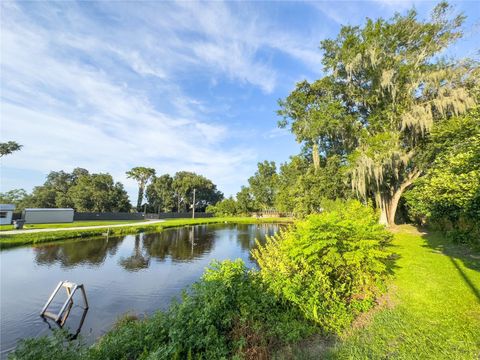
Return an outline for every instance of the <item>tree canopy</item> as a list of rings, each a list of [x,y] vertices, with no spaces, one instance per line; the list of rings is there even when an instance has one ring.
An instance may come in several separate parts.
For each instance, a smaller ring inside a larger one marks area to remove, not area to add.
[[[427,146],[426,161],[432,161],[426,170],[426,174],[414,183],[414,188],[405,194],[410,215],[413,220],[421,223],[428,222],[446,231],[455,231],[456,237],[461,238],[463,234],[470,239],[480,239],[480,111],[477,107],[465,116],[458,116],[435,125],[432,130],[431,138]]]
[[[139,189],[138,193],[137,204],[137,211],[142,211],[142,207],[145,189],[147,184],[155,175],[155,169],[144,167],[135,167],[130,170],[126,172],[127,178],[131,178],[137,181]]]
[[[14,141],[7,141],[9,142],[0,143],[0,157],[11,154],[16,151],[20,151],[23,146]]]
[[[169,174],[165,174],[159,177],[154,178],[148,187],[146,192],[150,211],[157,211],[161,210],[165,212],[171,211],[175,209],[178,212],[188,212],[193,207],[193,191],[196,190],[195,208],[200,211],[204,211],[209,205],[215,204],[223,198],[223,194],[218,190],[216,185],[209,179],[193,172],[183,171],[179,171],[172,178]]]
[[[349,166],[352,189],[363,199],[373,198],[380,209],[382,223],[393,224],[400,195],[423,173],[418,161],[423,149],[423,145],[434,123],[454,115],[462,114],[476,104],[474,90],[478,85],[478,65],[471,61],[458,61],[439,58],[439,54],[462,35],[461,26],[464,20],[464,15],[452,16],[450,7],[444,1],[435,7],[430,20],[420,21],[415,10],[411,10],[404,16],[397,14],[391,19],[368,20],[364,26],[342,26],[338,38],[321,41],[325,76],[311,84],[305,81],[298,84],[295,90],[284,100],[280,101],[282,119],[280,126],[289,126],[299,142],[311,147],[315,169],[320,167],[320,156],[338,155]]]
[[[45,182],[42,186],[38,186],[34,188],[32,194],[28,195],[23,189],[10,191],[0,195],[2,200],[16,204],[17,211],[27,207],[52,208],[65,207],[71,207],[80,212],[128,212],[131,207],[128,196],[122,184],[114,181],[111,175],[106,173],[90,174],[86,169],[76,168],[70,173],[63,171],[53,171],[49,173]]]

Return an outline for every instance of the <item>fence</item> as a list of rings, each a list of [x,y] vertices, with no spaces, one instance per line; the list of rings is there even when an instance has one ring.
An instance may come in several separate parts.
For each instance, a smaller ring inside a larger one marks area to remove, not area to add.
[[[74,217],[74,221],[98,220],[144,220],[144,213],[137,213],[115,212],[105,212],[101,213],[97,212],[75,212]]]
[[[147,213],[145,217],[145,219],[174,219],[187,218],[191,218],[192,216],[192,212],[188,213],[184,212],[186,213]],[[195,218],[209,218],[214,216],[213,214],[209,213],[199,212],[195,212]]]
[[[280,217],[286,217],[290,218],[294,217],[294,213],[290,212],[281,212],[274,210],[263,210],[263,211],[251,213],[253,217],[261,218]]]
[[[193,213],[148,213],[144,215],[143,213],[131,213],[109,212],[104,213],[88,212],[84,212],[80,213],[76,212],[74,215],[74,221],[99,220],[136,220],[151,219],[149,220],[158,219],[170,219],[191,218]],[[213,217],[213,214],[200,212],[195,212],[195,218],[208,218]]]

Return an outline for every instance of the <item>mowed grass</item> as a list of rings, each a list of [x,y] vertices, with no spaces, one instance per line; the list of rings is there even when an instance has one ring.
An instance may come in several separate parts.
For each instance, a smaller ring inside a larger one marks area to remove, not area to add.
[[[293,350],[292,358],[301,359],[471,359],[480,359],[480,253],[464,246],[453,244],[445,239],[441,234],[420,234],[415,232],[413,227],[402,227],[395,237],[393,250],[400,256],[396,262],[387,304],[374,310],[336,340],[329,341],[314,339]]]
[[[216,218],[178,219],[173,219],[162,222],[151,223],[147,221],[142,221],[137,225],[109,228],[107,224],[104,228],[89,229],[63,230],[58,231],[14,234],[0,234],[0,249],[4,249],[19,246],[36,244],[70,239],[91,237],[93,238],[103,236],[108,230],[110,236],[124,235],[145,232],[157,232],[168,228],[192,225],[223,223],[252,224],[269,223],[292,222],[287,218],[266,218],[258,219],[250,217],[218,217]]]
[[[147,220],[118,220],[106,221],[108,220],[100,221],[76,221],[69,223],[61,223],[39,224],[25,224],[23,229],[37,229],[60,228],[81,227],[94,226],[102,226],[123,224],[143,222]],[[0,231],[14,230],[13,225],[0,225]]]

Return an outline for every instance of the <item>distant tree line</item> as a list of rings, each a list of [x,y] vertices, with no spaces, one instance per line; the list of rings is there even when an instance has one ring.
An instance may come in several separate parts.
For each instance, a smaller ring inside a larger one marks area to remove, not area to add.
[[[150,183],[146,189],[147,208],[151,212],[188,212],[195,206],[196,211],[204,211],[209,205],[213,205],[223,199],[223,194],[212,181],[203,176],[193,172],[183,171],[179,171],[173,176],[166,174],[159,176],[153,176]],[[195,189],[195,204],[193,204],[193,193]]]
[[[77,211],[82,212],[109,212],[113,211],[120,212],[128,212],[131,208],[127,193],[120,182],[115,182],[110,174],[106,173],[91,173],[87,170],[82,168],[76,168],[70,173],[63,171],[53,171],[49,173],[46,180],[43,185],[35,187],[30,195],[24,189],[16,189],[0,194],[0,202],[5,203],[12,203],[16,205],[17,212],[27,207],[48,208],[73,208]]]
[[[53,171],[49,173],[43,185],[34,187],[33,191],[29,194],[23,189],[14,189],[0,194],[0,203],[8,203],[15,204],[17,212],[29,207],[38,208],[73,208],[79,212],[128,212],[132,210],[132,206],[122,183],[114,181],[113,177],[107,173],[91,173],[87,170],[82,168],[75,168],[71,173],[63,171]],[[137,180],[139,184],[139,194],[137,202],[137,211],[160,212],[187,212],[192,209],[193,201],[193,189],[197,190],[196,195],[195,207],[197,211],[205,211],[206,207],[216,203],[224,197],[212,181],[200,175],[190,172],[182,171],[178,172],[172,177],[166,174],[156,178],[154,169],[141,167],[137,167],[128,172],[128,176]],[[144,194],[146,194],[146,201],[144,204]]]

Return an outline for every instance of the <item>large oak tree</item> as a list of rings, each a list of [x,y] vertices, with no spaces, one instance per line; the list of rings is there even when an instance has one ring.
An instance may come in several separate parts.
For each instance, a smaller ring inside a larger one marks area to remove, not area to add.
[[[391,19],[368,20],[364,26],[342,26],[338,38],[322,41],[321,46],[323,53],[324,77],[312,83],[303,82],[281,103],[280,113],[284,118],[280,125],[289,126],[299,141],[312,149],[313,161],[318,168],[318,156],[340,155],[349,166],[352,187],[358,195],[365,199],[373,198],[381,213],[381,223],[393,225],[399,200],[404,191],[422,174],[421,155],[425,141],[433,124],[439,120],[463,113],[475,104],[474,88],[478,87],[478,66],[475,62],[450,60],[439,57],[444,50],[462,36],[461,27],[465,17],[461,15],[453,16],[447,3],[443,2],[435,7],[429,20],[425,21],[419,20],[415,10],[411,10],[404,16],[397,14]]]

